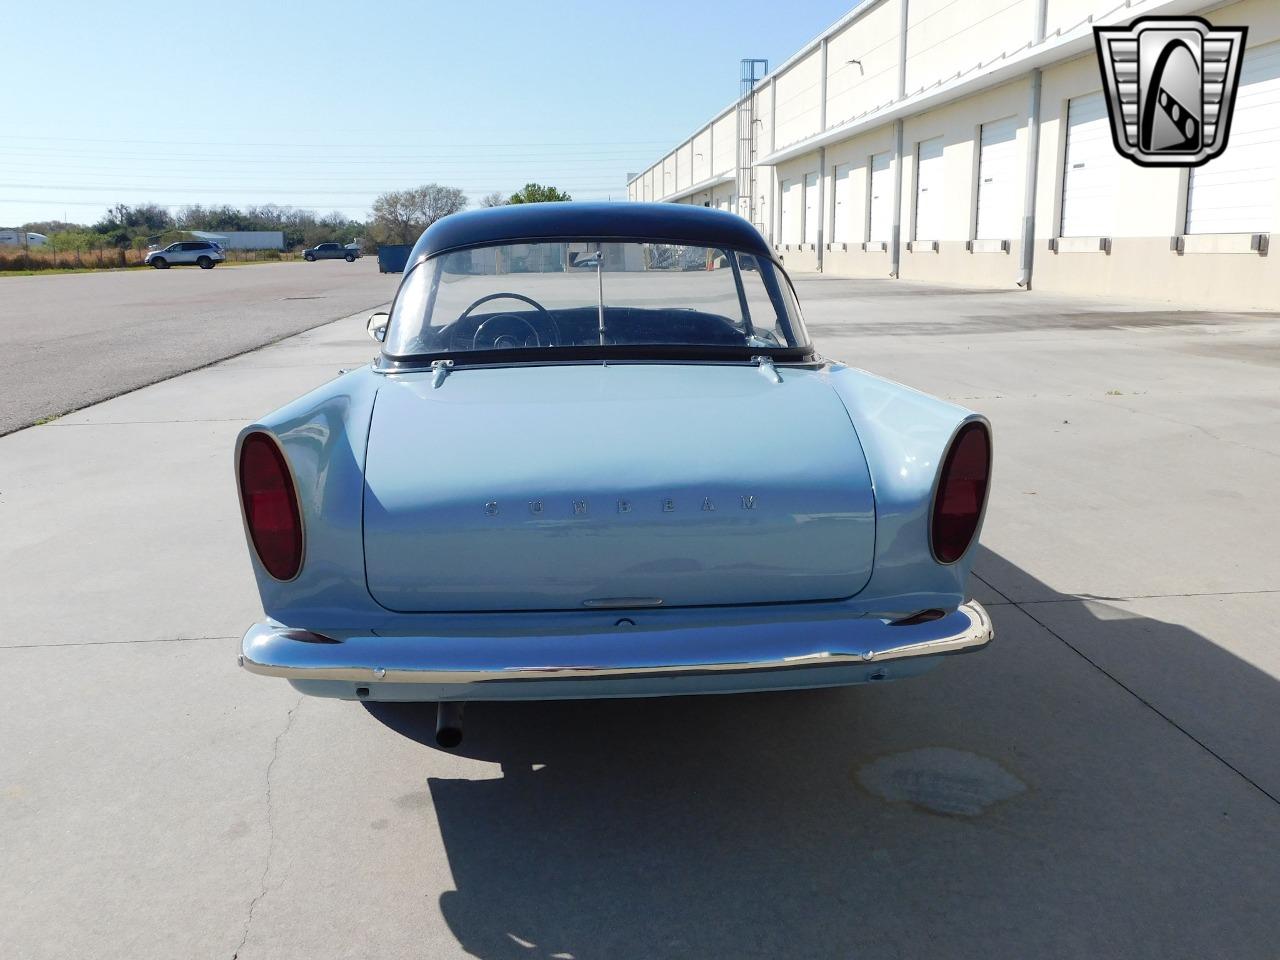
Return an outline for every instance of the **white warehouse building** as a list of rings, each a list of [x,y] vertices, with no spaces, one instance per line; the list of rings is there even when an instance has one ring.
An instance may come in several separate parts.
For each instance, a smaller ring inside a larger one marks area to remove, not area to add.
[[[214,232],[193,230],[188,232],[199,239],[216,242],[225,250],[283,250],[285,246],[283,231],[226,231]]]
[[[1269,257],[1269,234],[1280,225],[1280,0],[1248,0],[1226,4],[1182,0],[866,0],[627,185],[630,199],[702,204],[736,211],[754,221],[790,269],[856,277],[889,277],[981,286],[1030,285],[1047,290],[1280,309],[1280,251]],[[1113,145],[1092,32],[1093,25],[1122,25],[1144,15],[1201,15],[1217,26],[1249,27],[1228,149],[1199,169],[1141,167],[1120,155]]]

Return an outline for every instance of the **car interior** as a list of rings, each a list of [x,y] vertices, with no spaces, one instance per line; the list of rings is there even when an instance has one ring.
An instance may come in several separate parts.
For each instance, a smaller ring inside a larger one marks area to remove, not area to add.
[[[668,308],[604,307],[603,334],[600,328],[600,310],[596,307],[549,309],[520,302],[525,298],[513,295],[516,309],[465,314],[445,326],[424,329],[418,352],[427,353],[540,347],[608,345],[642,345],[661,344],[776,347],[781,346],[769,330],[750,330],[726,317],[692,309]]]

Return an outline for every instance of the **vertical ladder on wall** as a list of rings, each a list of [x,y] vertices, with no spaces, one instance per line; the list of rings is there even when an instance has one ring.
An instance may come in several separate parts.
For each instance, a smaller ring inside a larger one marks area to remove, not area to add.
[[[768,72],[768,61],[763,59],[741,59],[740,92],[737,114],[738,155],[737,160],[737,213],[764,231],[762,225],[756,222],[756,194],[755,171],[756,143],[756,123],[753,92],[756,85]]]

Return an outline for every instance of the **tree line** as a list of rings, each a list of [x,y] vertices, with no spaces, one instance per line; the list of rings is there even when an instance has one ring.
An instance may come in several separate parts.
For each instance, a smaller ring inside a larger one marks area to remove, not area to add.
[[[375,200],[368,229],[369,238],[375,243],[411,244],[430,225],[443,217],[463,210],[467,205],[465,194],[459,189],[432,183],[414,189],[384,193]],[[539,202],[565,202],[573,200],[570,195],[554,187],[531,182],[506,198],[499,192],[490,193],[481,198],[480,205],[486,207]]]
[[[270,204],[246,207],[189,205],[172,212],[166,207],[154,204],[128,205],[123,203],[112,206],[99,221],[89,225],[53,220],[26,223],[20,229],[49,236],[56,248],[64,250],[87,250],[104,248],[139,249],[151,243],[166,243],[191,231],[282,231],[286,250],[308,247],[324,242],[350,243],[361,239],[369,250],[380,243],[411,244],[434,221],[468,207],[466,195],[458,188],[431,183],[416,188],[387,192],[376,197],[367,220],[356,220],[337,210],[320,216],[314,211]],[[507,197],[495,192],[482,197],[480,205],[486,207],[525,203],[570,201],[572,196],[552,186],[530,183]]]

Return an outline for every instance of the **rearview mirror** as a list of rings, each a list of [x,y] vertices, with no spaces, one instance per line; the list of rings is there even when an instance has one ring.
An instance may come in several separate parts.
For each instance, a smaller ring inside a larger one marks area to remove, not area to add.
[[[374,340],[381,343],[385,341],[389,322],[389,314],[386,312],[375,312],[369,318],[367,325],[367,331],[369,336]]]

